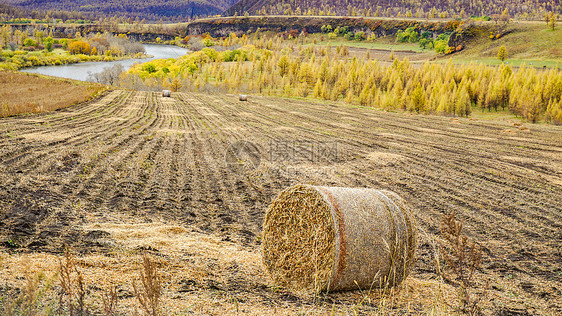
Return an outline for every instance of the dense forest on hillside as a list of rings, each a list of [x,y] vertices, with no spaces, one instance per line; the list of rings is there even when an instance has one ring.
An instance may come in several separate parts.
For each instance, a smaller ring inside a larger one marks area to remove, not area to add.
[[[92,13],[61,11],[33,10],[10,5],[2,3],[0,3],[0,22],[5,23],[27,23],[33,20],[46,23],[54,21],[74,21],[72,22],[81,21],[91,21],[95,19],[97,15]]]
[[[184,22],[199,17],[218,15],[304,15],[327,16],[402,17],[433,18],[466,18],[472,16],[480,17],[484,19],[503,19],[507,17],[523,20],[541,20],[549,13],[562,14],[562,3],[558,0],[501,0],[497,1],[465,0],[436,0],[430,1],[398,0],[394,1],[384,0],[369,1],[361,0],[313,0],[309,1],[295,0],[190,0],[186,1],[172,0],[125,0],[121,1],[113,0],[104,1],[100,0],[66,0],[54,1],[32,0],[6,0],[0,6],[0,15],[8,11],[12,12],[11,17],[34,17],[47,15],[51,17],[58,17],[62,15],[67,18],[95,20],[104,17],[117,17],[153,21]],[[15,6],[9,10],[7,5]]]
[[[124,16],[130,18],[146,19],[148,21],[157,21],[161,19],[167,21],[185,21],[198,16],[205,16],[219,14],[236,2],[236,0],[191,0],[187,1],[171,0],[119,0],[110,0],[106,1],[98,0],[69,0],[53,1],[31,0],[5,0],[7,4],[31,10],[65,11],[85,13],[90,16]]]
[[[520,19],[543,19],[547,12],[553,12],[562,13],[562,6],[559,0],[500,0],[496,1],[486,0],[438,0],[426,1],[404,0],[377,0],[373,1],[359,0],[274,0],[241,0],[224,13],[228,15],[241,15],[245,13],[265,15],[332,15],[365,16],[407,17],[430,18],[451,18],[456,17],[463,18],[471,16],[488,16],[501,15],[506,9],[510,16]]]

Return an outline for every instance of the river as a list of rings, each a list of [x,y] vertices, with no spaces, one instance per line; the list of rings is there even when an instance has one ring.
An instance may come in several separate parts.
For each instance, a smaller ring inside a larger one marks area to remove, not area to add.
[[[86,81],[90,73],[98,73],[107,67],[111,67],[116,64],[121,64],[126,70],[135,63],[140,62],[146,62],[155,59],[177,58],[177,57],[185,55],[189,50],[177,46],[144,44],[147,56],[148,55],[154,56],[150,58],[136,59],[130,59],[108,62],[89,62],[72,64],[55,66],[44,66],[21,69],[22,72],[34,73],[77,80]]]

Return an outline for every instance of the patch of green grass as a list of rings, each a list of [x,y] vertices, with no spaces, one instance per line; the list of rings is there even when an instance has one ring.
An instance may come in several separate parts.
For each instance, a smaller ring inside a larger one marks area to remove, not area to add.
[[[562,46],[557,45],[562,37],[562,27],[558,26],[554,31],[547,28],[546,23],[515,23],[507,26],[507,34],[496,40],[491,40],[484,34],[466,45],[466,49],[454,56],[481,60],[485,59],[496,60],[497,50],[502,46],[506,46],[508,61],[513,62],[534,62],[546,62],[546,67],[553,67],[557,63],[562,64]]]
[[[473,107],[470,117],[481,120],[494,120],[499,121],[510,120],[515,121],[526,122],[524,119],[515,115],[506,109],[498,109],[498,111],[488,111],[486,108],[483,112],[479,107]]]
[[[546,68],[560,68],[562,65],[562,60],[551,60],[529,59],[508,59],[503,63],[507,62],[507,66],[508,65],[515,67],[519,67],[524,64],[528,67],[542,68],[546,65]],[[451,57],[454,64],[468,64],[472,63],[476,64],[480,63],[486,65],[499,65],[502,63],[499,59],[490,57],[475,57],[455,56],[451,56]],[[449,59],[439,59],[432,62],[439,63],[445,63],[449,61]]]
[[[423,49],[419,47],[419,44],[415,43],[394,43],[384,39],[375,42],[369,41],[349,41],[342,38],[336,38],[338,39],[330,40],[318,41],[317,46],[331,46],[335,47],[341,45],[351,47],[371,49],[385,50],[392,51],[402,51],[425,52],[431,52],[433,49]]]
[[[523,122],[525,121],[520,117],[518,117],[513,114],[507,110],[490,111],[486,110],[482,111],[482,110],[478,108],[474,108],[472,114],[471,112],[471,117],[474,118],[484,120],[503,120],[507,119],[516,120]]]

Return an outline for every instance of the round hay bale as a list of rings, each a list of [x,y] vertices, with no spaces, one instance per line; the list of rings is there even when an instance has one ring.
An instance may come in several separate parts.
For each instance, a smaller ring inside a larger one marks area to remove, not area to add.
[[[284,190],[273,202],[266,214],[263,235],[263,262],[271,278],[278,284],[289,288],[318,291],[332,291],[391,287],[400,284],[408,275],[414,262],[417,230],[415,220],[409,208],[399,196],[389,191],[360,188],[323,187],[307,185],[295,185]]]
[[[246,101],[248,100],[248,96],[246,95],[240,94],[239,97],[239,101]]]
[[[162,93],[162,97],[171,97],[171,91],[169,90],[163,90]]]

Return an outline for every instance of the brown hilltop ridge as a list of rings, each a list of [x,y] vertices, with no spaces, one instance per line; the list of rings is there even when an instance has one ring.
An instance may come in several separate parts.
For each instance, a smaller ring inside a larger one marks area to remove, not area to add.
[[[267,0],[241,0],[225,11],[223,15],[242,15],[246,13],[266,15],[327,15],[350,16],[375,16],[398,17],[415,17],[422,18],[453,17],[486,16],[501,15],[507,9],[507,15],[523,19],[542,19],[545,13],[550,11],[562,12],[562,5],[545,0],[528,0],[522,5],[522,1],[514,0],[483,1],[471,0],[467,1],[463,0],[441,1],[377,0],[373,1],[361,0],[289,0],[285,1]]]
[[[500,0],[496,1],[464,0],[439,1],[381,0],[372,1],[360,0],[287,0],[280,1],[272,0],[200,0],[192,1],[170,0],[111,0],[107,1],[99,0],[71,0],[49,1],[27,0],[5,0],[1,5],[11,5],[19,9],[47,11],[54,13],[64,12],[83,15],[90,19],[111,16],[145,19],[149,22],[161,20],[181,22],[195,18],[222,14],[227,16],[248,14],[255,15],[310,15],[390,17],[445,18],[466,18],[472,16],[490,16],[494,19],[494,15],[525,20],[543,20],[546,13],[553,12],[562,14],[562,6],[559,1],[537,0],[527,0],[523,2],[518,0]]]
[[[123,16],[125,17],[145,19],[149,21],[157,21],[158,19],[184,21],[197,16],[206,16],[219,14],[234,4],[237,0],[202,0],[192,1],[170,0],[111,0],[107,1],[101,0],[71,0],[49,1],[19,0],[5,0],[4,3],[21,8],[33,10],[65,11],[78,12],[98,17],[111,16]]]

